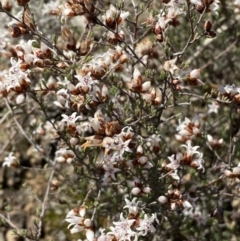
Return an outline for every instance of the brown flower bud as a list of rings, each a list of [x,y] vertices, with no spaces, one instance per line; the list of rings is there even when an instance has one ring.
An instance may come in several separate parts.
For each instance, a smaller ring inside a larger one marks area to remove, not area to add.
[[[35,52],[36,56],[40,59],[44,59],[45,57],[45,55],[42,50],[38,49],[40,50],[38,50]]]
[[[208,20],[207,20],[204,25],[204,29],[206,32],[210,32],[212,25],[210,21]]]
[[[211,30],[211,31],[208,32],[208,36],[212,38],[216,37],[217,33],[216,35],[216,32]]]
[[[19,6],[24,6],[31,0],[17,0]]]
[[[13,38],[17,38],[21,36],[22,35],[21,30],[17,25],[14,25],[9,28],[9,33]]]
[[[8,0],[4,1],[2,1],[2,8],[7,11],[10,12],[11,11],[13,6],[11,2]]]
[[[115,19],[111,18],[107,18],[106,21],[106,25],[110,28],[114,30],[116,27],[117,23]]]
[[[108,122],[106,123],[105,134],[108,136],[114,136],[115,134],[119,134],[121,131],[121,127],[118,121],[111,121],[113,122]]]
[[[40,59],[36,61],[34,65],[40,68],[43,68],[44,66],[44,61]]]
[[[21,62],[20,67],[21,70],[24,71],[28,70],[30,66],[30,65],[25,62]]]
[[[167,4],[171,1],[169,0],[163,0],[162,2],[166,4]]]
[[[85,55],[90,51],[91,47],[91,45],[92,41],[90,40],[86,40],[82,42],[81,43],[81,44],[78,50],[80,56],[84,56]]]

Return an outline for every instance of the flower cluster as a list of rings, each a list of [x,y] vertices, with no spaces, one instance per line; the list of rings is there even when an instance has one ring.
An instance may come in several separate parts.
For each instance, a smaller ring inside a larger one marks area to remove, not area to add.
[[[186,145],[182,145],[185,149],[186,147],[186,152],[183,154],[179,152],[175,155],[173,154],[172,156],[168,157],[168,160],[171,162],[164,166],[164,169],[169,172],[169,175],[175,180],[180,180],[180,178],[177,174],[177,171],[180,167],[185,165],[190,166],[194,168],[205,170],[203,166],[204,160],[202,159],[204,154],[196,150],[200,147],[198,146],[192,146],[191,142],[189,139],[186,143]]]
[[[220,85],[218,89],[220,96],[222,95],[222,96],[226,97],[230,100],[237,104],[240,104],[240,88],[238,87],[234,84],[230,85],[228,85],[224,86],[224,87]]]
[[[83,217],[86,215],[87,207],[85,206],[80,206],[82,207],[71,209],[73,210],[69,211],[66,217],[65,221],[69,223],[68,228],[71,228],[70,232],[73,234],[78,232],[85,231],[86,237],[88,241],[93,241],[94,239],[94,234],[92,226],[92,222],[91,219]]]
[[[156,230],[154,225],[158,220],[156,214],[152,214],[150,217],[146,214],[145,214],[140,206],[141,202],[136,200],[138,199],[134,197],[131,201],[125,198],[126,205],[122,208],[128,209],[128,218],[124,218],[123,213],[120,214],[120,221],[114,221],[113,224],[115,226],[111,226],[109,232],[105,232],[105,229],[100,229],[101,234],[97,239],[98,241],[107,240],[134,240],[141,236],[145,236],[150,233],[154,233]],[[87,207],[82,205],[80,208],[76,208],[69,211],[66,217],[65,221],[70,222],[68,228],[71,228],[71,233],[75,233],[85,231],[86,237],[88,241],[94,240],[94,233],[92,225],[92,221],[88,218],[84,217],[86,213]]]
[[[175,240],[175,227],[179,227],[176,233],[190,235],[189,240],[193,240],[201,232],[188,224],[193,220],[199,225],[209,225],[208,209],[225,202],[225,194],[219,191],[222,187],[227,191],[229,182],[235,190],[240,176],[239,152],[237,148],[238,137],[239,123],[240,89],[236,84],[226,85],[226,76],[230,78],[238,72],[225,67],[221,74],[218,65],[223,66],[226,61],[222,56],[236,52],[238,47],[234,42],[221,52],[217,51],[221,31],[225,31],[239,21],[236,16],[217,24],[219,0],[202,0],[124,1],[117,3],[111,1],[77,0],[41,1],[39,8],[31,0],[5,0],[0,2],[0,13],[4,23],[0,28],[2,34],[0,40],[0,95],[4,100],[1,104],[1,124],[6,129],[7,141],[5,135],[0,138],[2,153],[6,151],[10,154],[4,158],[2,166],[19,168],[13,169],[3,168],[3,187],[7,188],[6,176],[13,171],[21,172],[42,169],[39,173],[47,180],[44,198],[36,197],[41,207],[39,220],[34,221],[36,231],[23,234],[15,227],[21,236],[30,240],[39,240],[44,231],[48,236],[49,232],[44,223],[52,200],[60,211],[52,213],[58,219],[67,210],[58,204],[76,203],[76,199],[82,199],[80,206],[69,211],[65,217],[70,234],[80,233],[89,241],[135,241],[144,239],[152,234],[163,239]],[[239,13],[239,1],[225,2],[226,12]],[[121,202],[127,194],[132,200],[125,198],[126,205],[121,209]],[[157,228],[159,218],[161,225],[167,229]],[[234,193],[225,193],[228,198],[233,197]],[[236,61],[231,61],[229,65],[234,66]],[[208,232],[217,228],[212,225]],[[25,180],[29,175],[20,175]],[[209,72],[209,65],[215,70]]]
[[[179,121],[179,125],[176,130],[177,130],[178,134],[175,135],[176,139],[181,142],[185,142],[190,139],[192,139],[195,137],[200,135],[200,124],[198,118],[196,118],[192,121],[186,117],[184,121],[183,122]]]

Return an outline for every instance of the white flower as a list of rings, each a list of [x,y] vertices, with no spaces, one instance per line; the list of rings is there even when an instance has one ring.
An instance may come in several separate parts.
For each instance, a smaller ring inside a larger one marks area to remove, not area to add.
[[[170,160],[170,163],[166,165],[166,167],[172,170],[176,170],[180,165],[180,161],[183,159],[183,155],[181,153],[177,153],[175,156],[174,154],[171,156],[167,158]]]
[[[136,220],[134,219],[126,219],[123,217],[123,213],[121,213],[120,216],[120,221],[116,222],[114,222],[112,223],[116,226],[114,227],[110,227],[111,231],[106,234],[111,235],[112,235],[116,237],[117,240],[121,240],[124,241],[128,240],[131,241],[131,237],[136,235],[136,233],[135,232],[131,230],[131,227]]]
[[[200,86],[204,84],[203,83],[199,78],[200,74],[200,69],[195,69],[190,72],[188,81],[190,85],[193,84],[191,85],[196,85]]]
[[[76,123],[75,122],[80,118],[82,117],[78,116],[76,118],[77,112],[73,112],[71,116],[69,116],[65,114],[60,115],[64,118],[60,121],[65,122],[66,122],[68,127],[75,127],[76,125]]]
[[[72,150],[68,150],[64,148],[59,149],[57,152],[56,150],[55,157],[55,158],[57,162],[65,163],[69,163],[70,164],[73,160],[75,157],[75,155],[73,151]]]
[[[161,140],[160,135],[152,134],[154,135],[149,136],[146,140],[146,142],[147,140],[146,145],[150,147],[150,149],[154,151],[158,151],[160,148],[160,144],[159,144]]]
[[[207,140],[209,144],[213,147],[218,147],[222,146],[223,142],[223,139],[222,138],[218,140],[213,138],[211,135],[207,134]]]
[[[105,229],[101,229],[99,230],[101,234],[97,239],[97,241],[112,241],[112,236],[104,233],[105,231]]]
[[[126,198],[125,199],[126,205],[122,208],[128,208],[129,214],[132,214],[137,215],[139,213],[139,209],[138,206],[141,202],[142,201],[137,201],[137,198],[135,197],[131,200],[133,201],[131,201]]]
[[[201,155],[200,154],[200,152],[196,151],[199,147],[200,146],[192,146],[191,144],[191,140],[189,140],[185,143],[188,145],[180,145],[184,147],[185,147],[187,152],[186,153],[187,156],[190,157],[194,155],[195,154]]]
[[[218,112],[220,105],[219,106],[218,102],[214,101],[213,100],[211,104],[208,104],[208,109],[209,107],[208,111],[209,115],[210,113],[214,113],[218,114]]]
[[[110,7],[110,9],[106,11],[106,14],[102,16],[103,19],[107,26],[113,29],[118,25],[122,23],[130,14],[129,12],[120,11],[118,10],[111,4]]]
[[[205,170],[205,169],[203,165],[204,161],[202,158],[203,157],[203,153],[200,153],[198,156],[194,157],[194,158],[191,163],[191,166],[196,167],[198,168],[196,169],[202,169],[203,173]]]
[[[70,223],[68,226],[69,229],[72,234],[75,233],[80,232],[85,230],[86,232],[86,237],[88,241],[93,241],[94,237],[94,233],[91,227],[92,223],[92,221],[88,218],[84,218],[86,211],[86,206],[82,206],[79,208],[75,208],[68,212],[68,213],[65,220],[66,221]]]
[[[113,140],[110,144],[110,147],[109,148],[113,150],[121,157],[122,157],[125,152],[132,152],[132,151],[128,146],[131,141],[131,139],[124,141],[122,140],[121,135],[120,133],[119,135],[115,136]]]
[[[228,95],[233,96],[239,93],[240,93],[240,88],[238,87],[234,84],[230,85],[227,85],[224,87],[220,85],[218,88],[218,91],[222,94],[230,94]]]
[[[115,173],[121,170],[119,168],[115,168],[113,164],[114,163],[108,162],[106,162],[103,166],[104,171],[105,169],[104,180],[107,178],[108,181],[109,179],[109,178],[113,180],[116,180]]]
[[[71,233],[73,234],[74,233],[80,232],[84,230],[84,226],[82,225],[83,221],[83,218],[82,217],[74,216],[72,217],[67,218],[64,220],[70,223],[68,226],[68,229],[69,227]]]
[[[178,131],[178,134],[175,135],[176,139],[182,142],[184,142],[189,139],[192,139],[200,133],[200,125],[199,121],[197,117],[196,116],[192,122],[190,119],[186,118],[185,119],[183,122],[179,121],[179,125],[176,130]]]
[[[4,162],[3,162],[2,166],[14,167],[18,166],[18,162],[17,159],[13,154],[13,152],[10,152],[8,156],[4,158]]]
[[[150,233],[154,233],[156,230],[157,229],[153,226],[153,222],[158,220],[157,219],[156,214],[151,214],[153,215],[149,218],[146,213],[144,216],[144,219],[140,219],[140,223],[138,228],[135,229],[139,231],[138,233],[139,235],[144,236],[148,234],[150,231]]]
[[[178,181],[180,181],[180,178],[177,173],[177,169],[173,172],[169,173],[169,177],[170,175],[172,179]]]
[[[183,207],[187,209],[192,208],[192,206],[190,202],[186,200],[184,200],[183,203]]]
[[[57,91],[57,101],[52,102],[57,106],[61,108],[70,108],[70,104],[69,103],[70,97],[69,90],[67,89],[59,89],[61,90]]]
[[[75,76],[78,80],[79,81],[77,85],[76,84],[76,88],[80,89],[82,91],[80,92],[86,93],[90,90],[91,90],[93,85],[98,84],[98,81],[97,80],[93,80],[91,76],[91,75],[90,71],[88,74],[83,77],[79,75],[75,75]]]

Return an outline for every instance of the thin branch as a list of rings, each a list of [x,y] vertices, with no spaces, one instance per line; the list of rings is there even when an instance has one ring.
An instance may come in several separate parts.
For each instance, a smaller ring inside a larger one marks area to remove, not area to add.
[[[0,213],[0,218],[5,222],[12,228],[16,230],[17,235],[21,236],[21,229],[20,229],[11,221],[9,217],[8,218],[4,216],[4,215]],[[26,237],[23,236],[26,241],[30,241],[30,239]]]
[[[43,151],[39,146],[35,144],[27,134],[20,124],[15,116],[14,112],[10,106],[8,102],[7,98],[5,98],[5,102],[6,106],[11,113],[12,115],[12,117],[20,132],[26,139],[29,143],[35,147],[38,152],[42,154],[43,152]]]
[[[39,239],[41,235],[41,232],[43,223],[43,219],[46,209],[48,198],[50,190],[51,185],[54,175],[57,163],[56,159],[55,158],[52,169],[50,176],[48,180],[48,182],[44,197],[41,208],[41,212],[39,217],[40,219],[38,225],[37,232],[37,236],[36,234],[37,239]]]
[[[34,35],[36,36],[43,42],[51,49],[54,51],[55,49],[59,55],[63,56],[65,60],[69,60],[56,45],[51,43],[48,39],[45,38],[37,32],[35,31],[22,21],[17,18],[11,14],[11,13],[4,9],[5,8],[0,7],[1,11],[6,13],[9,17],[20,23],[28,30],[30,35]]]
[[[94,218],[97,208],[96,204],[95,206],[92,214],[91,221],[95,220],[94,219]],[[96,199],[96,201],[100,200],[100,198],[102,190],[100,189],[98,193],[98,195]]]
[[[197,30],[197,28],[201,21],[203,16],[204,16],[206,9],[206,7],[205,7],[203,12],[201,14],[196,24],[194,29],[191,31],[191,35],[190,35],[188,40],[185,46],[182,51],[178,52],[179,53],[174,53],[173,56],[176,56],[181,57],[182,54],[183,56],[183,54],[189,46],[190,45],[202,36],[204,35],[200,35],[200,37],[196,38],[194,38],[196,30]]]

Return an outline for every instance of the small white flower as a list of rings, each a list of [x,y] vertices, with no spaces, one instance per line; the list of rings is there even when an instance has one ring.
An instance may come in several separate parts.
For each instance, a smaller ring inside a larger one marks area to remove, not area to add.
[[[179,177],[176,169],[174,172],[169,173],[169,176],[171,176],[173,180],[180,181],[180,177]]]
[[[116,237],[117,240],[123,240],[127,241],[128,240],[130,241],[132,236],[134,236],[137,234],[133,231],[132,231],[131,227],[136,220],[134,219],[126,219],[123,217],[123,213],[121,213],[120,216],[120,221],[116,222],[114,222],[112,223],[116,226],[114,227],[110,227],[111,231],[106,234],[111,235],[112,235]]]
[[[105,163],[103,166],[104,171],[105,169],[105,175],[104,173],[105,178],[108,177],[110,177],[110,179],[115,180],[116,180],[116,178],[115,173],[121,170],[122,169],[116,168],[114,167],[113,163],[109,162]]]
[[[68,150],[64,148],[62,148],[57,151],[56,152],[55,158],[57,162],[64,163],[66,163],[70,164],[73,160],[75,157],[75,155],[73,151],[72,150]]]
[[[183,155],[181,153],[177,153],[176,155],[173,154],[172,156],[168,157],[168,158],[170,162],[170,163],[166,165],[166,167],[172,170],[174,170],[178,169],[179,165],[180,167],[180,162],[183,158]]]
[[[135,229],[139,231],[138,233],[139,235],[144,236],[148,234],[150,231],[150,233],[154,233],[156,230],[157,229],[153,226],[153,222],[158,220],[157,219],[156,214],[152,214],[151,218],[150,216],[149,218],[145,213],[144,218],[145,219],[140,219],[140,224],[138,228]]]
[[[82,117],[78,116],[76,118],[77,112],[73,112],[71,116],[69,116],[65,114],[60,115],[64,118],[60,121],[65,122],[66,122],[68,127],[75,127],[76,125],[76,121],[80,118]]]
[[[209,113],[214,113],[218,114],[218,112],[220,105],[219,106],[218,102],[214,101],[213,100],[211,104],[208,104],[208,113],[211,114]]]
[[[78,80],[79,81],[77,85],[76,84],[76,88],[81,90],[83,93],[87,93],[88,91],[92,89],[92,86],[98,84],[98,81],[97,80],[93,80],[91,76],[91,75],[90,71],[87,75],[83,76],[83,77],[79,75],[75,75],[75,76]]]
[[[140,203],[141,205],[141,201],[137,201],[137,198],[135,197],[131,200],[133,201],[131,201],[126,198],[125,199],[126,205],[122,208],[128,208],[129,214],[133,214],[135,215],[139,213],[139,209],[138,207]]]
[[[201,155],[200,154],[200,152],[196,151],[199,147],[200,146],[192,146],[191,144],[191,140],[189,140],[185,143],[188,145],[180,145],[184,147],[185,147],[187,152],[186,153],[187,156],[190,157],[194,155],[195,154]]]
[[[2,166],[14,167],[18,166],[19,163],[18,163],[17,159],[14,155],[12,151],[8,156],[4,158],[4,162],[3,162]]]
[[[202,159],[203,155],[203,153],[200,153],[198,156],[194,157],[194,158],[191,163],[191,166],[196,166],[198,170],[199,169],[202,169],[202,172],[206,171],[205,170],[204,165],[203,167],[204,160]]]

